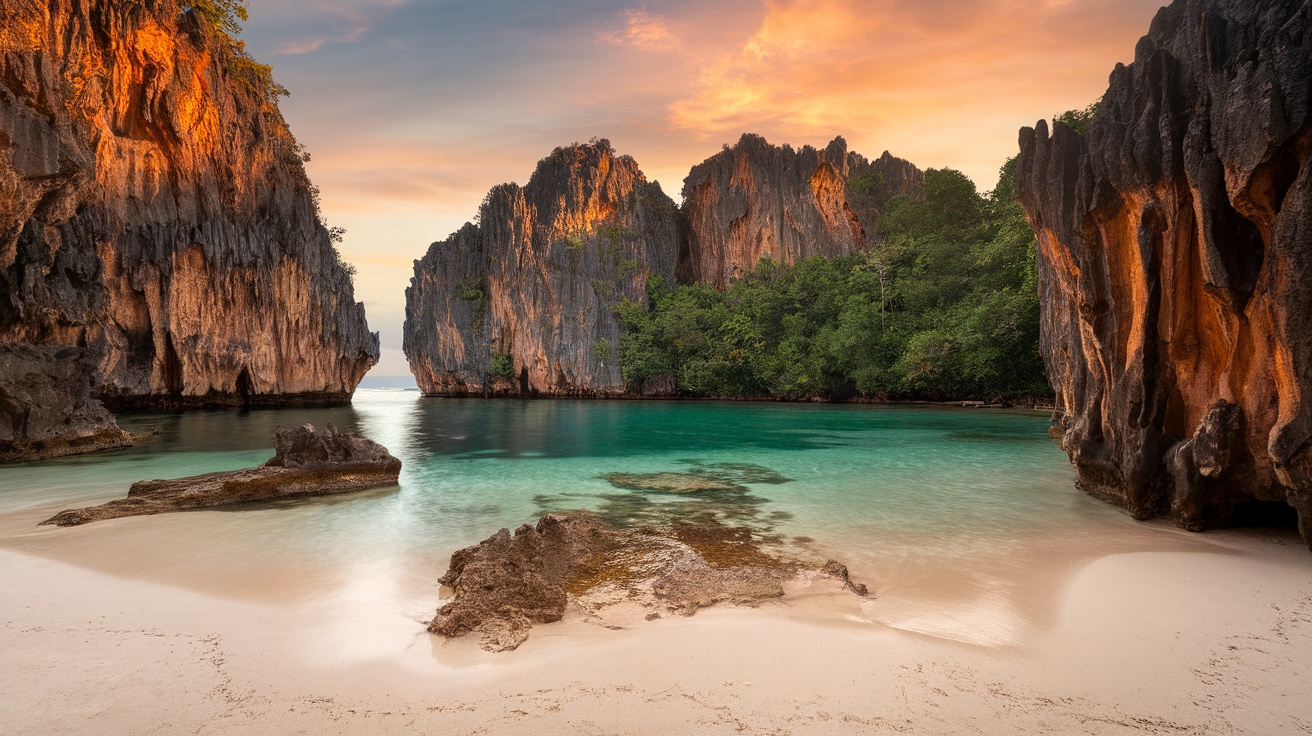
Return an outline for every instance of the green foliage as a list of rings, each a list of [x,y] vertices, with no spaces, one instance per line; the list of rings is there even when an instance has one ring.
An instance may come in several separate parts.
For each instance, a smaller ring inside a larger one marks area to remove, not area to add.
[[[473,320],[476,327],[481,324],[486,313],[488,299],[486,292],[484,275],[474,275],[465,278],[457,286],[456,294],[459,299],[470,303],[473,307]]]
[[[1033,237],[1015,200],[1014,163],[1008,162],[994,191],[982,196],[965,176],[953,170],[928,171],[923,188],[893,199],[881,224],[882,242],[870,252],[834,258],[814,257],[788,266],[767,259],[722,292],[701,284],[668,288],[659,276],[647,279],[648,307],[626,300],[615,308],[624,330],[618,349],[623,377],[635,389],[653,378],[674,375],[677,388],[686,395],[799,398],[864,396],[897,399],[944,399],[1036,396],[1049,394],[1038,349],[1038,306]]]
[[[504,352],[493,352],[490,358],[488,370],[489,377],[493,379],[510,380],[514,377],[514,369],[512,356]]]
[[[600,228],[599,232],[608,239],[613,246],[618,246],[621,242],[636,239],[636,234],[634,231],[615,223],[611,223]]]
[[[284,97],[290,94],[284,86],[273,79],[273,66],[257,62],[245,52],[244,42],[236,42],[235,47],[236,51],[228,61],[228,76],[249,90],[269,105],[273,105],[279,97]]]
[[[272,66],[256,62],[246,51],[245,43],[237,38],[241,35],[242,23],[248,20],[248,0],[193,0],[189,6],[200,22],[218,41],[229,78],[249,90],[268,106],[274,105],[279,97],[286,96],[290,93],[285,87],[274,80]]]
[[[847,188],[852,191],[861,192],[877,192],[881,190],[885,187],[885,178],[881,172],[876,171],[871,174],[851,177],[847,182]]]
[[[1089,124],[1092,120],[1101,101],[1096,101],[1083,109],[1067,111],[1053,118],[1054,123],[1061,123],[1082,135],[1086,132]]]
[[[640,266],[639,261],[632,259],[620,259],[616,264],[615,269],[616,275],[623,279],[627,279],[637,272]]]
[[[594,278],[591,282],[595,292],[604,299],[613,296],[615,285],[611,280],[602,278]]]
[[[603,363],[612,358],[614,353],[613,346],[609,339],[601,338],[593,345],[593,355],[598,361]]]
[[[566,236],[565,240],[568,250],[572,252],[578,252],[584,250],[587,244],[586,238],[586,234],[582,233],[573,233]]]
[[[231,38],[240,35],[241,29],[241,23],[248,20],[247,0],[194,0],[190,4],[190,8],[194,11],[203,23],[211,29]]]
[[[475,302],[483,300],[485,296],[483,289],[484,281],[483,277],[479,275],[464,278],[457,287],[457,297],[463,300],[471,302]]]

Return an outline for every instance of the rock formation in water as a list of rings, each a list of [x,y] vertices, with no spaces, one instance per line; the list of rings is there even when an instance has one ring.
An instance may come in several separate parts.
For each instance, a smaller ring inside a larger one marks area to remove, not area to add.
[[[68,527],[114,518],[299,498],[335,495],[396,485],[402,464],[381,445],[352,433],[342,433],[330,423],[322,432],[306,424],[291,430],[278,429],[275,433],[275,456],[258,468],[208,474],[177,479],[141,481],[131,486],[127,497],[98,506],[64,511],[41,524]]]
[[[913,164],[885,153],[874,162],[847,150],[846,140],[837,137],[823,150],[772,146],[761,136],[745,134],[738,143],[693,168],[684,183],[682,211],[686,228],[684,249],[680,256],[679,276],[682,283],[702,282],[722,288],[732,279],[750,270],[765,256],[788,264],[815,255],[834,257],[866,249],[874,236],[879,214],[887,200],[923,182],[923,174]]]
[[[94,395],[94,367],[87,358],[86,351],[78,348],[0,344],[0,417],[0,463],[35,460],[127,446],[132,443],[128,434],[119,428],[113,416]]]
[[[427,395],[506,394],[563,396],[620,394],[625,390],[618,359],[620,326],[613,308],[624,299],[646,304],[646,278],[657,275],[673,281],[679,245],[677,208],[656,183],[648,182],[632,158],[617,155],[606,140],[559,148],[541,162],[525,187],[507,183],[491,190],[480,209],[477,224],[469,224],[443,242],[435,243],[416,265],[407,296],[404,349],[419,386]]]
[[[1250,511],[1296,508],[1305,541],[1312,543],[1312,202],[1312,13],[1303,1],[1179,0],[1159,12],[1129,67],[1120,65],[1083,136],[1063,125],[1022,130],[1018,177],[1020,198],[1039,241],[1043,352],[1063,415],[1057,429],[1087,492],[1127,507],[1138,518],[1169,515],[1187,528],[1199,530],[1241,523]]]
[[[280,114],[266,68],[256,65],[187,3],[174,0],[6,0],[0,11],[0,343],[82,348],[94,363],[97,390],[114,407],[345,401],[378,355],[378,338],[368,332],[362,305],[354,301],[352,283],[318,214],[317,192],[306,176],[300,149]],[[16,377],[0,374],[0,387]]]
[[[753,606],[785,595],[783,584],[801,575],[811,580],[826,577],[837,580],[843,589],[863,597],[868,594],[866,587],[851,580],[846,567],[832,560],[822,566],[790,559],[770,550],[752,530],[713,523],[631,527],[614,525],[587,511],[565,515],[547,514],[534,526],[525,524],[513,533],[504,528],[479,544],[457,551],[440,583],[453,589],[455,595],[437,611],[427,630],[446,637],[458,637],[473,632],[481,633],[481,647],[493,651],[514,650],[527,639],[533,624],[560,621],[571,601],[589,618],[615,606],[636,605],[647,620],[660,618],[661,612],[686,615],[716,604]]]
[[[841,137],[822,150],[771,146],[758,136],[749,136],[694,168],[685,183],[682,214],[655,183],[647,183],[633,158],[617,156],[605,140],[558,149],[540,163],[527,186],[505,185],[492,189],[480,210],[479,220],[432,247],[417,264],[407,296],[405,351],[421,389],[428,395],[506,395],[607,396],[625,393],[618,357],[620,326],[612,308],[623,299],[646,304],[646,277],[662,276],[668,284],[706,282],[720,287],[767,256],[789,263],[813,255],[838,256],[866,248],[885,203],[924,180],[916,166],[887,154],[873,162],[848,151]],[[656,383],[641,388],[651,394],[674,389]]]

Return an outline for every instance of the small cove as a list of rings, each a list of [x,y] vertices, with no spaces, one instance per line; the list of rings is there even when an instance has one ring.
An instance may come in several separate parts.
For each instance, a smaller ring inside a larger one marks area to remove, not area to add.
[[[797,555],[841,560],[877,594],[845,617],[860,625],[881,625],[985,646],[1022,646],[1053,624],[1062,585],[1081,565],[1112,553],[1157,550],[1217,549],[1224,537],[1190,535],[1164,525],[1139,523],[1076,490],[1066,456],[1047,438],[1047,418],[1035,414],[906,406],[691,402],[455,400],[422,398],[414,390],[362,389],[351,407],[125,416],[126,428],[156,431],[156,437],[131,450],[6,468],[0,475],[0,545],[106,572],[250,602],[299,605],[336,600],[346,616],[386,612],[418,622],[432,613],[450,552],[553,511],[587,508],[620,523],[642,524],[684,519],[744,526]],[[248,467],[269,458],[273,427],[308,422],[360,431],[390,448],[405,464],[398,489],[276,505],[120,519],[67,530],[35,526],[58,510],[120,497],[134,481]]]

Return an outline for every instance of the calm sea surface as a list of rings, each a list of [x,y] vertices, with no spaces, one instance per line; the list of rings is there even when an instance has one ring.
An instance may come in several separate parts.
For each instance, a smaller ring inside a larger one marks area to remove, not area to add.
[[[795,554],[841,560],[879,593],[870,616],[887,625],[983,644],[1015,644],[1051,622],[1063,581],[1078,566],[1103,554],[1204,544],[1162,525],[1143,525],[1075,490],[1069,462],[1047,436],[1047,417],[1015,413],[913,407],[687,402],[604,402],[423,399],[415,390],[362,389],[351,407],[124,416],[125,428],[156,431],[155,439],[128,451],[0,468],[0,545],[108,572],[240,599],[300,600],[339,594],[383,600],[417,618],[435,602],[436,583],[452,551],[551,511],[590,508],[621,524],[689,519],[747,526]],[[57,511],[123,496],[134,480],[175,477],[254,466],[270,457],[273,428],[308,422],[359,431],[385,445],[404,462],[399,489],[225,511],[203,511],[121,519],[66,530],[34,525]],[[728,481],[728,489],[684,496],[617,487],[608,474],[677,473]]]

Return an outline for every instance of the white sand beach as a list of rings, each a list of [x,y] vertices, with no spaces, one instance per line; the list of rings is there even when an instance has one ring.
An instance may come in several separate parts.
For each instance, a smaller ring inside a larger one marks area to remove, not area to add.
[[[389,734],[844,734],[1312,734],[1312,558],[1293,532],[1258,530],[1189,536],[1191,551],[1114,554],[1081,564],[1056,587],[1055,614],[1016,644],[984,646],[898,629],[881,622],[884,603],[834,592],[795,590],[782,601],[747,610],[709,609],[691,618],[662,619],[613,630],[583,622],[576,611],[561,623],[539,626],[518,652],[483,653],[471,639],[446,642],[423,631],[431,606],[400,615],[367,582],[317,598],[253,603],[110,574],[10,549],[0,552],[7,593],[0,602],[0,689],[6,734]]]

